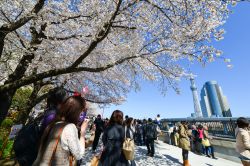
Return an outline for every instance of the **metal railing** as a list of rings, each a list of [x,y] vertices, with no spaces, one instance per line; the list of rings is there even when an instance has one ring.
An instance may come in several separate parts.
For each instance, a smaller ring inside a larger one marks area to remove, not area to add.
[[[167,119],[163,119],[161,120],[162,124],[162,129],[165,130],[170,127],[172,126],[176,126],[177,124],[178,123],[182,121],[186,121],[190,124],[198,126],[199,124],[207,126],[209,134],[218,137],[235,139],[235,135],[236,121],[238,118],[222,117],[224,118],[179,118]],[[246,118],[249,120],[250,122],[250,118]]]

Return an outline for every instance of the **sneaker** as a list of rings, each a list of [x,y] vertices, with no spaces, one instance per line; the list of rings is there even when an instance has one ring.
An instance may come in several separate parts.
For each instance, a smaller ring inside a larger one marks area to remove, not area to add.
[[[154,154],[150,154],[150,157],[154,157]]]

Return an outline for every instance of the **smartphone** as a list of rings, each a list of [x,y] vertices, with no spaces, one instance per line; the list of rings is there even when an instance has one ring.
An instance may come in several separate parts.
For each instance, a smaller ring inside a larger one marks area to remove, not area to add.
[[[84,120],[85,120],[87,112],[81,112],[80,116],[79,117],[78,124],[81,125]]]

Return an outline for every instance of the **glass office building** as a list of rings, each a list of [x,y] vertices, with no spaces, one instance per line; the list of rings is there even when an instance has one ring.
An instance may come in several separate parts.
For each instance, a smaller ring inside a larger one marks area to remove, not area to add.
[[[231,113],[227,100],[226,96],[224,96],[222,91],[221,87],[219,87],[216,81],[210,81],[206,82],[201,91],[201,102],[200,100],[201,105],[202,113],[204,117],[230,117],[232,116]]]

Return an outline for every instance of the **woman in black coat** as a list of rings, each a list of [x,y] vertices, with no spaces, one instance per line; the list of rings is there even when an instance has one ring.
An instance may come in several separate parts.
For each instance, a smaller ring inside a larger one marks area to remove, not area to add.
[[[122,151],[122,147],[125,136],[125,133],[123,125],[122,127],[123,121],[123,114],[121,111],[117,110],[115,110],[112,114],[108,125],[104,132],[102,139],[104,145],[104,149],[101,156],[100,160],[100,164],[103,166],[128,166],[129,164],[124,155]]]

